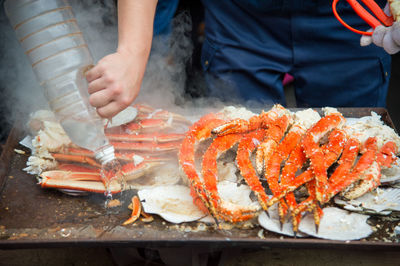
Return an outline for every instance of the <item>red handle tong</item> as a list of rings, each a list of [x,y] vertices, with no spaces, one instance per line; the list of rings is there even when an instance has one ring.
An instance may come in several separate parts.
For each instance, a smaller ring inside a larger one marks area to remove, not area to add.
[[[356,0],[346,0],[357,14],[361,18],[374,29],[379,25],[390,26],[393,24],[393,16],[387,16],[384,12],[375,1],[371,0],[361,0],[365,5],[365,6],[369,8],[376,17],[376,18],[370,13]],[[336,6],[339,0],[333,0],[332,6],[333,12],[335,16],[339,21],[343,25],[350,30],[356,33],[364,35],[372,35],[372,32],[367,32],[358,30],[353,28],[343,21],[337,12]]]

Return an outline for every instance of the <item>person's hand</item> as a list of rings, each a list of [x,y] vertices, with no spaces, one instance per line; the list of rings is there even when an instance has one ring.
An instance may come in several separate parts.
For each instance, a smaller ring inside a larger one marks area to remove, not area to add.
[[[380,26],[376,27],[374,31],[372,36],[363,35],[360,40],[360,45],[365,46],[369,45],[373,43],[378,46],[383,48],[386,52],[390,54],[394,54],[400,51],[400,22],[395,22],[391,27]]]
[[[373,43],[378,46],[383,48],[386,52],[390,54],[394,54],[400,51],[400,22],[395,22],[391,27],[380,26],[376,27],[373,31],[373,35],[371,36],[363,35],[360,40],[360,46],[367,46]],[[390,16],[389,5],[387,4],[384,9],[385,13]],[[372,32],[372,29],[368,30]]]
[[[90,104],[97,109],[97,113],[104,118],[111,118],[130,105],[138,95],[144,73],[146,62],[140,59],[140,56],[136,57],[128,52],[118,51],[117,52],[106,56],[99,61],[98,64],[86,73],[86,78],[89,83],[88,90],[90,95],[89,100]]]

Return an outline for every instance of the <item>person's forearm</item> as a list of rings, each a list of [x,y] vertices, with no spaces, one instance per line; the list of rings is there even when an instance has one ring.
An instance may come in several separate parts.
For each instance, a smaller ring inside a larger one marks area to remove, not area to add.
[[[110,118],[114,116],[132,103],[139,93],[152,43],[154,18],[157,0],[120,0],[118,3],[118,30],[119,34],[117,51],[103,58],[91,69],[86,74],[86,78],[88,82],[89,101],[92,106],[96,108],[97,112],[101,117]]]
[[[147,57],[150,51],[153,34],[153,27],[155,11],[157,3],[157,0],[118,0],[118,46],[117,50],[121,52],[127,52],[136,56],[141,55]]]

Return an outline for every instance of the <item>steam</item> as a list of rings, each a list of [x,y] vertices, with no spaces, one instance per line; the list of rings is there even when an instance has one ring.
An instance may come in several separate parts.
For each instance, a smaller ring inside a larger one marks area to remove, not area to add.
[[[170,35],[164,35],[156,36],[153,40],[152,49],[141,88],[141,92],[137,100],[150,103],[161,108],[168,108],[184,101],[184,97],[186,77],[185,67],[192,54],[193,46],[189,34],[192,28],[191,19],[187,13],[181,13],[174,17],[172,31]]]
[[[113,0],[93,0],[87,1],[73,0],[69,0],[81,31],[82,31],[83,35],[95,62],[99,61],[100,59],[109,54],[115,52],[117,45],[118,34],[117,23],[117,10]]]
[[[0,60],[1,64],[0,69],[0,92],[1,102],[0,107],[1,112],[2,134],[8,134],[2,130],[7,130],[18,121],[24,120],[26,114],[33,111],[39,105],[45,108],[47,107],[47,103],[45,99],[41,88],[36,80],[28,59],[19,43],[4,11],[4,1],[0,1]]]
[[[208,107],[210,111],[220,108],[223,104],[217,100],[213,100],[202,98],[192,99],[185,94],[185,84],[187,84],[186,65],[190,62],[193,50],[193,45],[190,37],[192,29],[191,19],[188,13],[184,12],[175,16],[172,22],[172,30],[169,36],[156,36],[153,41],[152,50],[139,96],[134,102],[144,102],[159,108],[163,108],[186,115],[198,114],[198,108]],[[11,125],[18,119],[19,114],[28,114],[41,109],[49,109],[42,90],[35,77],[28,59],[16,38],[15,33],[10,25],[4,12],[3,1],[0,0],[2,6],[0,16],[0,32],[1,44],[0,57],[2,62],[0,72],[0,86],[2,90],[1,96],[3,100],[1,106],[1,111],[7,119],[7,123]],[[75,16],[95,61],[96,62],[108,54],[112,53],[116,50],[118,33],[117,26],[117,11],[114,1],[108,0],[94,0],[88,1],[70,0]],[[204,91],[204,87],[190,88]]]

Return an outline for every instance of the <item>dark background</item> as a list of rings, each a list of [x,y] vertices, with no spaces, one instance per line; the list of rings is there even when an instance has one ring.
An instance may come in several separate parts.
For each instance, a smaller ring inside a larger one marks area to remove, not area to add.
[[[186,82],[186,97],[199,97],[203,96],[204,88],[204,82],[201,73],[200,56],[202,41],[202,35],[204,27],[203,23],[203,9],[200,0],[192,1],[180,1],[177,14],[183,11],[189,12],[191,16],[192,20],[193,29],[191,33],[191,37],[194,45],[193,55],[187,64],[186,70],[188,78]],[[6,66],[2,62],[0,71],[0,96],[1,100],[0,113],[0,143],[4,143],[7,138],[9,131],[17,118],[10,119],[10,111],[4,103],[11,100],[9,93],[10,86],[7,88],[10,79],[21,78],[16,75],[11,75],[5,76],[5,71],[2,71]],[[396,128],[400,128],[400,104],[398,100],[400,97],[400,54],[392,56],[392,70],[387,101],[387,108]],[[0,62],[5,61],[7,54],[7,43],[10,37],[0,33]],[[84,5],[101,5],[105,7],[110,6],[110,1],[116,0],[91,0],[84,1]],[[115,14],[114,10],[105,14],[102,19],[105,24],[116,24]],[[0,14],[0,25],[7,28],[8,21],[4,13],[3,4],[4,0],[0,0],[1,11]],[[295,107],[293,101],[288,101],[289,107]],[[358,79],[363,77],[354,77]],[[288,91],[290,92],[290,87]]]
[[[392,71],[387,99],[387,108],[397,130],[399,130],[400,128],[400,55],[399,53],[397,54],[392,56],[392,63],[391,67]]]
[[[382,265],[393,265],[399,254],[387,253],[381,251],[369,252],[338,250],[308,250],[298,249],[294,251],[289,249],[271,249],[261,251],[254,256],[254,252],[247,256],[241,256],[245,262],[235,265],[259,265],[270,262],[271,264],[292,265],[306,261],[310,264],[318,264],[335,265],[339,257],[344,264],[373,265],[379,260]],[[38,249],[26,250],[0,250],[0,265],[117,265],[114,256],[110,255],[110,250],[105,248],[91,248]],[[194,46],[193,55],[186,68],[188,77],[186,85],[187,96],[196,97],[202,96],[203,81],[201,77],[200,57],[203,10],[199,0],[192,1],[181,1],[177,12],[185,11],[190,12],[193,24],[192,39]],[[0,152],[15,121],[9,118],[9,111],[4,104],[10,100],[7,88],[9,79],[18,78],[14,76],[4,76],[4,61],[8,52],[5,48],[7,40],[0,33],[0,76],[0,102]],[[387,100],[387,108],[396,128],[400,130],[400,53],[392,57],[392,72]],[[3,0],[0,0],[0,26],[8,23],[3,10]],[[115,23],[112,14],[103,18],[104,23]],[[94,4],[104,5],[104,1],[112,0],[89,0]],[[147,265],[163,265],[157,263],[147,262]],[[391,258],[393,262],[388,263]],[[217,265],[212,263],[208,265]]]

